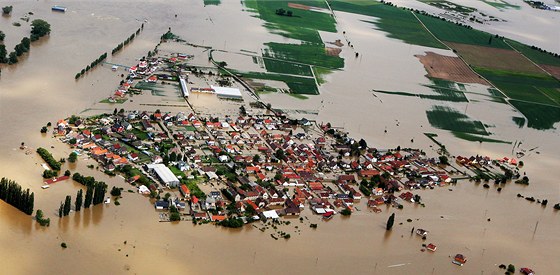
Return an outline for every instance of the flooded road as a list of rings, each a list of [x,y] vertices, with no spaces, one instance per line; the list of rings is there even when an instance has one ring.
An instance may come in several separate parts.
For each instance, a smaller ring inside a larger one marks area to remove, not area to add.
[[[150,274],[158,272],[197,274],[316,273],[389,274],[417,273],[426,274],[503,274],[496,265],[514,263],[516,267],[529,266],[540,274],[558,274],[560,267],[554,256],[559,245],[560,213],[551,209],[553,204],[560,202],[558,130],[540,131],[517,127],[510,119],[517,113],[507,105],[480,102],[468,105],[469,114],[493,125],[492,131],[500,139],[523,142],[523,148],[539,148],[522,159],[531,182],[528,187],[509,183],[501,193],[466,181],[452,187],[421,191],[426,208],[406,204],[403,210],[385,209],[379,214],[369,213],[362,199],[357,211],[348,219],[337,216],[326,223],[307,211],[304,222],[294,219],[280,229],[293,235],[289,241],[270,238],[271,229],[263,232],[249,225],[239,230],[228,230],[210,225],[194,226],[189,222],[175,224],[158,222],[158,216],[148,198],[124,191],[120,206],[103,204],[59,219],[55,213],[66,195],[74,197],[80,185],[71,181],[60,182],[45,190],[41,189],[42,160],[35,153],[27,155],[17,147],[24,141],[33,153],[37,147],[48,148],[56,158],[67,157],[71,150],[65,145],[38,132],[43,125],[86,110],[85,114],[111,111],[120,105],[95,104],[112,93],[120,80],[122,71],[112,72],[108,65],[98,67],[76,82],[73,75],[104,52],[109,52],[144,23],[144,30],[132,43],[107,61],[130,66],[159,42],[159,36],[170,28],[189,42],[228,50],[260,52],[264,42],[290,42],[270,33],[236,1],[222,1],[222,5],[203,7],[202,1],[152,1],[142,4],[120,1],[85,2],[61,1],[56,3],[70,8],[65,14],[50,12],[51,2],[0,1],[0,5],[12,4],[15,8],[11,17],[0,17],[0,29],[6,33],[6,45],[9,50],[30,30],[24,21],[19,28],[11,25],[30,10],[35,14],[30,17],[44,19],[51,24],[52,36],[32,45],[31,53],[16,65],[2,68],[0,83],[0,176],[12,179],[35,192],[35,209],[42,209],[51,220],[51,227],[44,228],[12,207],[0,201],[0,263],[7,274],[52,273],[119,274],[123,273]],[[282,109],[309,110],[318,113],[314,119],[344,127],[354,138],[364,137],[370,146],[388,148],[399,146],[423,148],[433,155],[432,142],[421,133],[435,132],[453,155],[488,155],[494,157],[510,156],[512,145],[467,142],[429,125],[425,113],[435,102],[388,95],[373,96],[370,89],[427,92],[424,67],[413,55],[422,53],[429,48],[411,46],[385,37],[357,16],[339,13],[337,19],[363,57],[356,59],[347,47],[341,53],[346,59],[345,70],[328,75],[326,84],[320,87],[321,95],[302,100],[283,94],[266,94],[263,99]],[[80,157],[75,167],[63,166],[106,182],[111,185],[134,190],[119,177],[112,178],[85,167],[95,162]],[[438,245],[437,253],[421,252],[422,239],[409,233],[412,227],[429,229],[428,241]],[[550,200],[546,208],[516,197],[516,193]],[[448,256],[463,253],[470,261],[463,267],[454,266]],[[396,211],[395,228],[388,234],[384,229],[388,216]],[[317,230],[309,228],[309,223],[319,223]],[[556,38],[543,35],[537,39],[552,40]],[[59,245],[65,241],[69,247],[63,250]]]

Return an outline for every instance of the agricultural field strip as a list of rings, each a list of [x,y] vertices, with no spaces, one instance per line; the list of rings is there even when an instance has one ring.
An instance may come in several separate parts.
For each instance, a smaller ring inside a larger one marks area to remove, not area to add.
[[[491,81],[486,78],[477,72],[460,56],[458,56],[474,73],[485,80],[489,83],[491,83],[492,87],[499,91],[506,99],[509,105],[515,108],[508,100],[513,99],[527,103],[538,104],[553,107],[560,107],[554,105],[543,103],[513,98],[510,97],[499,88]],[[436,39],[445,46],[449,49],[452,49],[448,45],[436,37],[427,27],[416,15],[414,12],[411,12],[425,29]],[[522,53],[522,52],[518,51],[507,42],[505,43],[513,50],[517,52],[524,57],[529,60],[544,72],[548,75],[551,75],[543,69]],[[546,94],[539,89],[534,86],[532,86],[544,95],[549,98],[553,101],[556,102],[554,99],[550,98],[550,96]]]
[[[525,55],[524,53],[518,50],[510,44],[508,43],[506,39],[504,39],[504,42],[513,50],[518,53],[526,59],[537,67],[546,74],[552,77],[554,77],[554,76],[544,69],[538,64]]]
[[[274,58],[276,57],[263,56],[255,54],[251,54],[243,52],[237,52],[222,50],[214,50],[226,53],[235,54],[253,57],[278,61],[292,64],[310,66],[311,68],[316,67],[318,67],[327,69],[332,70],[339,70],[341,69],[317,65],[294,61],[286,59]],[[276,74],[280,74],[282,73],[269,72],[272,73]],[[296,76],[300,77],[304,77],[306,76],[296,75]],[[288,75],[295,75],[293,74],[285,74]],[[311,78],[313,77],[309,76],[307,77]]]

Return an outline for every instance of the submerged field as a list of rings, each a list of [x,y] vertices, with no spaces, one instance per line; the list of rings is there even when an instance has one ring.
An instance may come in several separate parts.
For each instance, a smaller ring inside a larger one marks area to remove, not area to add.
[[[281,43],[275,42],[265,43],[262,56],[267,73],[245,72],[239,72],[247,78],[282,81],[289,87],[289,92],[295,94],[319,94],[317,84],[322,77],[313,73],[325,74],[344,67],[344,60],[337,56],[329,55],[318,31],[336,32],[336,22],[328,10],[324,1],[297,1],[297,5],[284,1],[250,0],[243,3],[257,17],[264,21],[263,25],[272,33],[291,39],[299,40],[301,43]],[[321,70],[314,70],[314,66],[321,67]]]
[[[426,111],[427,116],[430,124],[437,128],[448,130],[453,132],[470,134],[481,135],[489,135],[483,123],[477,120],[473,120],[466,115],[456,110],[449,107],[443,106],[434,106],[431,110]]]
[[[409,11],[401,9],[374,1],[362,2],[329,1],[332,8],[337,11],[346,12],[374,17],[378,20],[368,22],[372,24],[379,30],[386,32],[388,37],[401,40],[406,43],[411,44],[435,48],[446,49],[446,47],[438,41],[421,25],[413,14]]]
[[[560,107],[560,82],[553,76],[560,77],[560,58],[523,44],[460,24],[449,22],[443,19],[376,1],[319,1],[313,0],[292,2],[280,1],[250,0],[243,3],[254,16],[262,20],[262,24],[269,32],[290,39],[290,42],[270,42],[262,44],[262,65],[267,72],[245,71],[235,70],[248,80],[258,84],[259,80],[284,82],[288,88],[285,93],[311,95],[318,94],[327,74],[344,68],[345,60],[337,54],[344,49],[343,44],[329,43],[329,47],[339,47],[330,52],[318,31],[338,34],[335,12],[347,12],[371,17],[362,21],[371,24],[374,29],[385,33],[387,37],[400,40],[409,44],[440,49],[453,49],[460,57],[429,54],[418,56],[432,80],[439,78],[449,81],[452,85],[441,82],[425,86],[431,89],[430,93],[411,91],[374,91],[378,93],[417,97],[438,102],[461,103],[470,102],[466,94],[476,92],[460,89],[459,83],[477,83],[490,86],[489,92],[484,92],[482,99],[497,103],[508,104],[522,112],[527,127],[539,129],[551,129],[557,121],[554,108]],[[455,5],[448,1],[430,0],[428,4],[439,6],[458,12],[469,13],[473,8],[461,5]],[[456,132],[453,128],[435,117],[450,110],[437,109],[429,112],[431,125]],[[465,124],[465,120],[456,118],[471,129],[467,133],[479,135],[489,134],[478,127],[480,123],[473,122]],[[492,6],[503,8],[516,8],[507,1],[485,1]],[[548,114],[538,114],[546,108],[536,108],[534,104],[547,105],[546,109],[553,108]],[[456,135],[469,141],[475,138],[465,135]]]

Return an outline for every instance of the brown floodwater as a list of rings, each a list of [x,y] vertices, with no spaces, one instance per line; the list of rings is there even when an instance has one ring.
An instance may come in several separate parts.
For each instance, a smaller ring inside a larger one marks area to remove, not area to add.
[[[540,131],[517,127],[510,118],[518,113],[507,105],[483,101],[461,104],[437,103],[455,107],[493,126],[490,130],[499,139],[522,142],[525,149],[538,148],[523,158],[531,186],[508,184],[501,193],[466,181],[452,187],[419,192],[426,204],[425,208],[405,204],[403,211],[385,207],[380,215],[369,212],[363,200],[350,218],[336,217],[326,223],[307,211],[308,220],[290,219],[291,224],[279,227],[293,237],[288,241],[271,239],[272,228],[263,232],[251,226],[238,230],[228,230],[210,225],[194,226],[189,222],[161,224],[149,200],[141,195],[124,192],[120,206],[102,204],[59,219],[55,213],[66,195],[74,197],[80,185],[71,181],[60,182],[45,190],[41,189],[42,160],[35,154],[27,155],[17,147],[24,141],[32,152],[38,147],[48,148],[56,158],[68,156],[70,149],[56,139],[38,133],[42,125],[76,113],[92,114],[112,110],[116,107],[154,109],[138,102],[178,104],[171,90],[162,97],[141,96],[124,105],[96,104],[102,99],[110,95],[120,80],[122,71],[112,72],[109,65],[98,67],[76,82],[73,75],[103,53],[110,50],[145,23],[143,32],[118,55],[109,58],[109,62],[131,66],[158,43],[160,35],[170,28],[191,43],[209,45],[235,52],[242,50],[260,52],[265,42],[286,42],[290,40],[268,33],[260,20],[243,11],[240,2],[225,1],[219,6],[203,7],[202,1],[150,1],[142,4],[127,1],[57,2],[70,8],[65,14],[50,12],[51,2],[0,1],[3,7],[7,2],[15,7],[12,17],[0,17],[0,28],[7,34],[6,45],[10,50],[30,29],[20,18],[29,11],[35,12],[30,19],[43,18],[52,25],[52,36],[32,45],[31,53],[16,65],[2,68],[0,83],[0,176],[12,179],[35,192],[35,209],[42,209],[51,220],[51,227],[44,228],[12,207],[0,201],[0,263],[4,274],[48,273],[71,274],[79,273],[100,274],[138,273],[237,274],[271,273],[438,274],[503,274],[496,265],[513,262],[517,267],[530,266],[540,274],[554,274],[560,272],[560,265],[554,256],[560,244],[560,218],[551,205],[560,201],[558,130]],[[318,115],[294,113],[343,127],[355,137],[364,137],[370,146],[389,148],[399,146],[423,148],[433,155],[432,143],[421,133],[433,131],[454,155],[484,154],[494,157],[511,156],[511,145],[467,142],[429,125],[425,113],[435,102],[414,98],[385,95],[372,96],[371,89],[400,91],[429,92],[422,84],[429,84],[422,65],[413,55],[423,53],[427,48],[408,45],[391,39],[360,20],[361,16],[338,13],[339,31],[345,30],[361,57],[356,60],[351,49],[344,47],[341,55],[346,58],[346,70],[327,75],[328,82],[321,87],[321,95],[302,100],[283,94],[265,94],[263,99],[282,109],[305,110]],[[105,181],[109,184],[133,190],[119,177],[112,178],[85,167],[94,162],[81,155],[75,167],[64,167]],[[410,234],[411,227],[429,229],[428,241],[438,245],[437,253],[420,252],[422,240]],[[238,105],[218,102],[212,95],[200,95],[193,103],[199,102],[206,111],[209,105],[219,104],[221,110],[235,111]],[[516,197],[517,193],[550,200],[545,208]],[[463,268],[452,264],[449,255],[461,253],[468,257],[468,262]],[[388,234],[384,229],[387,217],[396,211],[396,226]],[[538,38],[553,43],[555,38],[543,35]],[[318,223],[318,229],[309,229],[309,223]],[[22,27],[11,26],[14,21],[22,21]],[[64,251],[59,245],[62,241],[69,245]],[[169,111],[187,110],[182,107],[172,107]],[[204,57],[196,60],[204,66]],[[519,23],[511,23],[513,31]]]

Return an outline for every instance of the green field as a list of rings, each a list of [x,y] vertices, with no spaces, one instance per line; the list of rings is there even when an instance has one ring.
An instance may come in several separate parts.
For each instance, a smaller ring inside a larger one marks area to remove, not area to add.
[[[336,22],[330,13],[321,12],[290,7],[286,1],[249,0],[243,3],[257,17],[265,21],[262,25],[272,33],[298,40],[302,42],[293,44],[271,42],[265,44],[266,48],[263,51],[263,61],[268,73],[241,72],[247,78],[275,80],[285,82],[293,94],[318,94],[319,90],[313,77],[313,69],[310,65],[323,67],[319,71],[325,75],[334,69],[340,69],[344,67],[344,60],[340,57],[327,55],[324,43],[319,35],[319,31],[336,32]],[[296,5],[303,5],[327,9],[326,1],[314,0],[294,1]],[[291,14],[279,15],[277,11],[281,9]],[[318,81],[322,81],[321,75],[317,75]]]
[[[418,97],[424,99],[439,101],[452,102],[470,102],[465,95],[466,90],[464,86],[459,86],[457,83],[450,81],[432,78],[430,80],[434,85],[422,85],[429,88],[433,91],[433,94],[419,94],[407,92],[391,91],[382,91],[376,90],[375,92],[379,93],[395,95],[414,97]]]
[[[545,105],[530,103],[514,100],[510,100],[510,103],[524,115],[527,119],[527,126],[539,130],[545,130],[554,128],[554,124],[560,122],[560,107],[554,107]]]
[[[500,39],[495,39],[494,35],[473,29],[471,29],[461,26],[436,18],[419,14],[417,16],[434,35],[439,39],[443,41],[490,47],[505,49],[512,49],[507,44]]]
[[[484,136],[480,136],[467,133],[459,132],[452,132],[453,135],[464,140],[476,142],[482,142],[499,143],[503,143],[510,144],[513,142],[501,140],[489,138]]]
[[[512,117],[512,121],[520,128],[521,128],[525,125],[525,121],[526,121],[524,117]]]
[[[312,77],[313,74],[309,65],[306,65],[289,62],[281,61],[268,58],[263,58],[266,70],[269,72],[289,74]]]
[[[263,55],[266,57],[270,57],[287,60],[294,62],[299,62],[312,65],[319,66],[331,69],[338,69],[344,67],[344,59],[340,57],[327,55],[323,44],[285,44],[272,42],[266,44],[267,47],[264,51]]]
[[[535,75],[525,74],[503,71],[475,68],[476,72],[480,74],[491,82],[509,97],[513,99],[545,104],[556,105],[560,107],[560,90],[560,82],[554,78],[546,75]]]
[[[535,63],[543,65],[547,65],[560,66],[560,56],[556,56],[546,53],[540,51],[536,49],[532,49],[531,47],[513,40],[507,39],[506,41],[516,50],[520,52]]]
[[[291,91],[291,93],[298,94],[302,94],[315,95],[319,94],[318,88],[315,82],[315,79],[311,77],[303,77],[292,75],[270,73],[250,72],[246,72],[236,71],[237,74],[241,74],[243,78],[255,79],[272,80],[281,81],[287,84]]]
[[[317,31],[336,32],[335,22],[330,14],[319,12],[292,8],[288,7],[288,1],[252,0],[246,0],[243,4],[257,15],[254,15],[266,22],[264,26],[269,29],[274,33],[280,34],[286,37],[301,40],[312,43],[323,44]],[[307,0],[305,1],[294,1],[294,3],[322,8],[326,8],[325,2],[316,0]],[[281,16],[275,13],[278,9],[282,9],[293,12],[293,16]]]
[[[443,106],[433,106],[431,110],[426,111],[429,123],[433,126],[437,128],[459,133],[465,133],[479,135],[489,135],[484,126],[483,123],[477,120],[472,120],[466,115],[456,110],[449,107]]]
[[[205,6],[210,5],[215,5],[217,6],[221,4],[221,1],[219,0],[203,0],[203,2]]]
[[[351,3],[347,1],[340,1],[329,1],[331,8],[335,10],[379,18],[377,22],[372,21],[368,23],[372,23],[380,30],[388,33],[388,37],[404,41],[405,43],[436,48],[446,49],[446,47],[437,41],[418,21],[410,11],[403,10],[395,7],[382,4],[376,1],[356,1]]]

